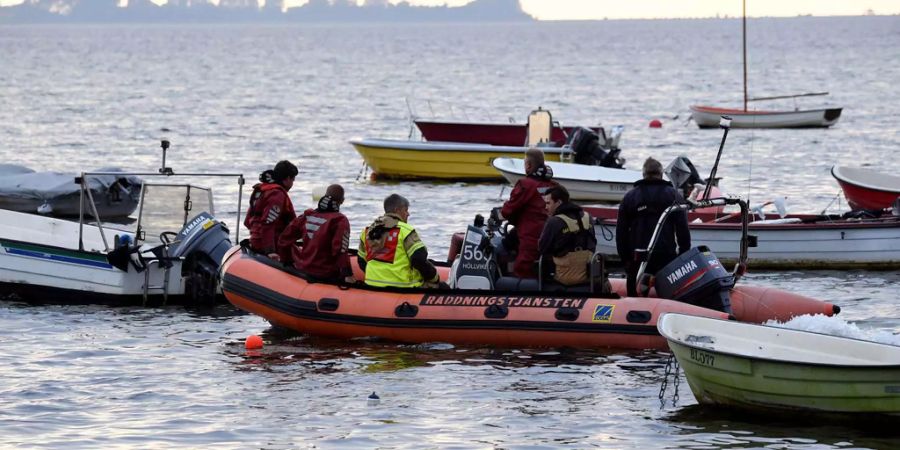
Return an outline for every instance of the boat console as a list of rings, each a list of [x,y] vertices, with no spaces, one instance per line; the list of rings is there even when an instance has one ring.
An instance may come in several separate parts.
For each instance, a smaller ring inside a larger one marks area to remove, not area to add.
[[[539,262],[539,279],[526,279],[510,276],[510,264],[515,259],[503,241],[509,238],[510,233],[507,229],[508,222],[500,222],[490,218],[486,224],[482,215],[476,215],[473,224],[468,226],[466,232],[455,235],[451,243],[450,260],[452,264],[448,281],[451,288],[508,291],[528,291],[577,292],[602,294],[607,286],[602,256],[596,253],[589,263],[590,282],[583,285],[567,286],[552,282],[543,279],[543,265]]]

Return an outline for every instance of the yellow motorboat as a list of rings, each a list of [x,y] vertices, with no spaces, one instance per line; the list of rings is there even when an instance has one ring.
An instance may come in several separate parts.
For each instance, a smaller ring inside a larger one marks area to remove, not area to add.
[[[460,143],[413,141],[378,139],[361,139],[350,141],[378,178],[397,179],[422,179],[503,181],[503,177],[491,164],[494,159],[500,157],[523,158],[527,147]],[[567,156],[572,153],[568,148],[556,147],[542,147],[547,161],[561,161],[561,155]]]

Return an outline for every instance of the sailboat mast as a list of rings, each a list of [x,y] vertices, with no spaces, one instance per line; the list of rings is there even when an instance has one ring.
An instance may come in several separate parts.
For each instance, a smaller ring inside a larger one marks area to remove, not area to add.
[[[742,5],[742,33],[743,55],[743,85],[744,107],[744,111],[747,111],[748,96],[747,85],[747,55],[746,32],[746,0],[743,0]]]

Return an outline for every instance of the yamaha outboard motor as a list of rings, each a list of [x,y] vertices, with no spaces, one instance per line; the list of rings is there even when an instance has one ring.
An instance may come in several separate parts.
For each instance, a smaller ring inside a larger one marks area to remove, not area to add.
[[[655,286],[657,294],[660,298],[672,299],[700,306],[731,313],[730,292],[736,282],[731,274],[725,269],[715,255],[705,246],[699,246],[691,249],[679,256],[655,274]]]
[[[177,235],[176,241],[169,249],[170,257],[185,257],[182,267],[182,276],[186,277],[185,294],[195,305],[214,305],[218,291],[219,279],[218,271],[225,253],[232,246],[229,236],[229,229],[207,212],[203,212],[189,221]]]

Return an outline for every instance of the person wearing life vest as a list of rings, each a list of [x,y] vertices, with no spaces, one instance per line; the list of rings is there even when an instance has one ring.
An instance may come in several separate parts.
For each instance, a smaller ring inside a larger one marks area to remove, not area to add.
[[[384,200],[384,215],[378,218],[361,232],[358,253],[358,264],[365,272],[365,283],[370,286],[407,288],[426,287],[437,287],[440,282],[439,276],[434,266],[428,259],[427,249],[412,226],[407,223],[410,203],[407,199],[397,194],[392,194]]]
[[[346,216],[338,210],[344,201],[344,188],[337,184],[329,185],[315,209],[308,209],[291,222],[278,238],[278,253],[280,261],[286,265],[291,265],[298,270],[320,281],[354,283],[348,250],[350,235],[350,224]],[[299,247],[294,243],[301,242]]]
[[[297,167],[288,161],[279,161],[273,169],[264,171],[259,178],[260,182],[253,187],[244,223],[250,233],[250,248],[255,252],[265,254],[277,259],[277,241],[279,236],[288,225],[296,216],[293,205],[288,194],[298,173]]]
[[[509,198],[500,209],[492,210],[492,220],[508,220],[510,224],[515,225],[515,232],[518,240],[516,257],[513,267],[513,272],[516,277],[523,278],[537,278],[535,264],[539,257],[538,244],[547,216],[546,206],[542,196],[549,188],[558,185],[552,179],[552,171],[545,163],[543,151],[536,148],[532,148],[525,152],[524,166],[527,176],[518,180],[510,194]]]
[[[663,171],[661,163],[653,158],[648,158],[643,165],[643,178],[634,183],[634,187],[626,193],[618,209],[616,236],[617,252],[626,269],[628,296],[637,296],[637,275],[642,257],[636,250],[646,250],[661,214],[670,206],[684,201],[680,193],[668,182],[662,179]],[[684,252],[690,249],[691,241],[686,211],[678,211],[669,215],[664,225],[653,252],[649,257],[645,273],[653,274]]]
[[[553,273],[555,281],[567,286],[586,284],[590,282],[589,265],[596,249],[597,241],[590,215],[579,206],[571,202],[569,193],[564,186],[550,187],[543,197],[549,217],[546,222],[539,241],[539,253],[544,258],[543,266],[549,273]]]

